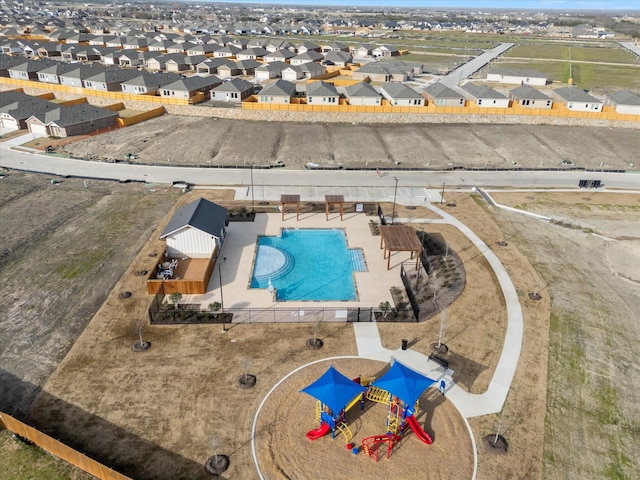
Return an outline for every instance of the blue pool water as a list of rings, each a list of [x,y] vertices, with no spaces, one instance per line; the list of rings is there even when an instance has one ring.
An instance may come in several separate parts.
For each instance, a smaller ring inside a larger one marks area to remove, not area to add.
[[[269,281],[277,291],[277,299],[281,301],[342,301],[357,300],[356,291],[353,276],[353,271],[366,271],[362,249],[348,249],[343,229],[284,229],[280,237],[260,236],[258,242],[258,246],[250,288],[269,288]]]

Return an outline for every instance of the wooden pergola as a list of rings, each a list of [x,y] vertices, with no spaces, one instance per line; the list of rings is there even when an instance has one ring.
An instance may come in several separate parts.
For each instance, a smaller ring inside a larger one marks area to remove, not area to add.
[[[380,248],[385,250],[383,258],[388,259],[387,265],[387,269],[390,270],[390,261],[391,253],[395,251],[406,251],[411,252],[411,260],[416,252],[416,268],[418,268],[418,263],[420,259],[420,255],[423,249],[421,241],[418,238],[415,231],[411,226],[405,225],[380,225],[381,239]]]
[[[339,205],[340,219],[342,222],[343,218],[344,195],[325,195],[325,212],[326,220],[328,221],[329,210],[330,206],[335,204]]]
[[[287,204],[295,204],[296,208],[296,220],[299,220],[299,216],[300,196],[299,194],[282,194],[280,202],[281,204],[282,221],[284,221],[285,212],[285,208]]]

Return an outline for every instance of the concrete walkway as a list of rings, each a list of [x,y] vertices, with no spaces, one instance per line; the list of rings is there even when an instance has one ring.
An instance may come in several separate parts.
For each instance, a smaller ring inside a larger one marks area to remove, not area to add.
[[[437,364],[428,360],[428,355],[410,350],[386,350],[382,345],[376,323],[354,323],[354,329],[359,356],[388,362],[392,357],[436,381],[445,380],[447,397],[466,418],[501,412],[513,379],[520,355],[523,336],[523,316],[516,290],[506,270],[497,257],[481,239],[465,225],[444,211],[428,203],[427,207],[442,217],[440,220],[412,219],[413,223],[446,223],[456,227],[479,249],[495,273],[504,296],[507,312],[507,327],[501,354],[493,376],[486,391],[481,394],[472,394],[457,386],[452,380],[453,370],[445,370]],[[409,219],[399,219],[400,222],[406,223]]]

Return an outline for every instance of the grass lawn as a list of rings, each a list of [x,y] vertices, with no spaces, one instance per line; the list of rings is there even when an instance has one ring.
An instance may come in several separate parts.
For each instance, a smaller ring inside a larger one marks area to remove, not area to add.
[[[547,75],[550,80],[566,83],[569,77],[569,62],[553,62],[535,61],[524,63],[508,61],[501,61],[492,63],[492,67],[535,70]]]
[[[49,454],[36,446],[29,446],[11,437],[13,433],[3,429],[0,432],[0,477],[4,480],[28,480],[32,479],[43,480],[88,480],[94,477]]]
[[[573,74],[574,84],[583,89],[594,90],[599,91],[605,89],[608,91],[615,91],[619,89],[632,89],[637,90],[640,86],[640,67],[630,67],[621,66],[585,64],[579,64],[573,63]]]

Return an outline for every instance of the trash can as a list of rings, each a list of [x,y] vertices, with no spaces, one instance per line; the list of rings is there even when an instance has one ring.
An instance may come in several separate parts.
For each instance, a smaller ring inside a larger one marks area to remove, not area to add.
[[[402,344],[401,346],[402,350],[407,350],[408,345],[408,341],[407,339],[403,339],[401,340]]]

